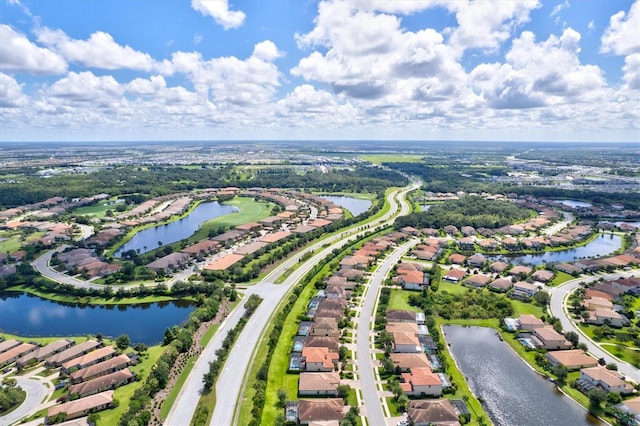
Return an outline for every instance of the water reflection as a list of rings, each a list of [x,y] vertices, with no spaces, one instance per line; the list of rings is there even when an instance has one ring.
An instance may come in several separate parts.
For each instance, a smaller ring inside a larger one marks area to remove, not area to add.
[[[348,210],[353,216],[357,216],[367,211],[371,207],[372,203],[370,200],[360,199],[351,197],[343,196],[322,195],[321,197],[334,203]]]
[[[499,340],[494,329],[482,327],[444,326],[446,340],[451,345],[450,349],[453,356],[475,395],[484,401],[486,411],[496,425],[513,426],[567,425],[578,426],[599,425],[603,424],[574,401],[556,390],[555,386],[533,371],[506,343]]]
[[[194,308],[193,304],[187,301],[168,301],[130,305],[85,305],[77,303],[68,303],[54,302],[24,293],[4,293],[0,298],[0,331],[23,336],[74,336],[100,333],[105,336],[117,336],[121,334],[128,334],[133,342],[152,345],[160,342],[165,328],[183,323]]]

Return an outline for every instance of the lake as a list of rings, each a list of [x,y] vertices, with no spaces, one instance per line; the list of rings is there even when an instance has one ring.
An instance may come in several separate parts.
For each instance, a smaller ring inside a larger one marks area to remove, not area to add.
[[[24,293],[4,293],[0,298],[0,331],[27,337],[66,336],[81,336],[100,333],[104,336],[116,337],[121,334],[128,334],[133,343],[141,343],[152,345],[160,343],[166,328],[182,324],[196,307],[190,302],[176,301],[127,305],[77,305],[55,302]]]
[[[334,203],[338,205],[343,208],[347,209],[353,216],[357,216],[367,211],[371,206],[373,201],[351,197],[344,196],[326,195],[321,195],[321,197]]]
[[[590,257],[602,257],[610,254],[622,247],[622,240],[620,236],[609,234],[601,234],[595,239],[583,246],[566,250],[518,256],[487,256],[491,260],[504,260],[516,265],[528,264],[533,265],[539,265],[547,263],[560,262],[572,262],[578,259]]]
[[[179,220],[174,221],[167,224],[145,229],[137,233],[126,243],[115,252],[115,257],[120,257],[123,252],[130,250],[139,250],[141,254],[149,251],[158,248],[160,242],[164,245],[173,243],[189,237],[197,231],[202,223],[223,215],[237,212],[238,208],[234,206],[223,205],[217,202],[206,202],[199,205],[187,216]]]
[[[568,206],[572,208],[586,208],[594,206],[590,203],[576,200],[557,200],[556,203],[562,204]]]
[[[451,345],[450,350],[459,368],[468,382],[470,388],[476,396],[484,401],[484,408],[496,426],[548,426],[563,425],[579,426],[604,425],[598,419],[588,414],[585,409],[570,398],[559,392],[553,384],[536,373],[504,342],[499,340],[494,329],[484,327],[444,326],[446,341]]]

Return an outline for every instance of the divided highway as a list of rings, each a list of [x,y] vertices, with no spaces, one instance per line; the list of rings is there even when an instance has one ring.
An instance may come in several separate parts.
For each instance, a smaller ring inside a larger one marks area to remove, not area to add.
[[[367,229],[355,232],[358,226],[316,243],[279,265],[262,282],[248,289],[244,301],[249,294],[258,294],[264,299],[239,336],[228,357],[225,366],[218,379],[215,389],[217,402],[213,414],[211,425],[231,425],[237,422],[236,416],[247,373],[250,369],[254,351],[262,337],[265,328],[277,307],[292,287],[297,283],[318,263],[331,254],[334,249],[338,249],[347,244],[349,239],[358,238],[374,227],[390,225],[397,215],[407,215],[411,208],[404,198],[407,193],[419,187],[419,182],[413,182],[410,186],[390,193],[387,199],[391,208],[384,216],[369,223]],[[187,379],[166,420],[166,424],[171,425],[183,424],[192,418],[202,389],[202,378],[210,360],[215,359],[215,351],[226,334],[221,328],[203,351],[196,365]],[[302,256],[311,251],[315,254],[300,266],[286,278],[282,284],[272,284],[299,262]],[[225,326],[229,328],[233,327],[241,315],[234,312],[227,320]]]

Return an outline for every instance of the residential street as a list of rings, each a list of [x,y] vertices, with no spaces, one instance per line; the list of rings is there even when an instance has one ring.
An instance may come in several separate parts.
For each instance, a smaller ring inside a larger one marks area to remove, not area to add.
[[[357,362],[365,409],[360,415],[365,415],[370,425],[386,425],[385,416],[382,409],[381,397],[376,384],[373,361],[375,356],[373,337],[373,331],[375,312],[380,286],[392,268],[405,253],[420,241],[413,239],[399,247],[380,264],[370,279],[367,291],[359,317],[357,329]]]
[[[632,272],[625,272],[603,275],[586,276],[569,281],[558,287],[548,289],[551,294],[550,309],[552,315],[559,318],[565,331],[575,331],[580,337],[580,341],[586,344],[590,353],[597,358],[604,358],[609,363],[613,363],[617,364],[619,372],[623,374],[630,380],[640,384],[640,370],[629,364],[615,357],[603,349],[580,330],[571,319],[566,307],[566,299],[571,292],[580,287],[580,282],[591,282],[599,280],[600,278],[611,279],[622,277],[639,276],[640,274],[637,270]]]
[[[15,377],[18,386],[22,388],[27,394],[25,401],[16,409],[7,415],[0,417],[0,426],[7,426],[17,422],[35,412],[45,397],[49,392],[49,390],[43,381],[30,378],[17,376]]]

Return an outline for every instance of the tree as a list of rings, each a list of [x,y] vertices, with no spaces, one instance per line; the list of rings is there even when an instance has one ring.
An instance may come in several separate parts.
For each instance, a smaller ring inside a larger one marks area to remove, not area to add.
[[[552,373],[556,376],[557,376],[558,380],[560,383],[564,383],[568,375],[568,371],[566,367],[563,365],[559,364],[552,367]]]
[[[618,367],[616,363],[610,363],[606,365],[606,367],[608,370],[612,370],[617,371],[618,369]]]
[[[131,342],[129,336],[126,334],[122,334],[116,338],[116,344],[117,348],[121,350],[125,350],[129,346]]]
[[[133,349],[141,355],[147,352],[148,348],[149,347],[145,344],[141,343],[138,343],[134,345]]]
[[[579,343],[579,337],[577,333],[573,331],[569,331],[564,334],[566,339],[571,343],[573,347],[577,347]]]
[[[608,392],[607,395],[606,400],[608,405],[615,405],[621,402],[622,398],[620,394],[616,392]]]
[[[596,412],[600,409],[600,404],[607,399],[607,393],[603,390],[599,388],[595,387],[588,391],[587,395],[589,399],[590,403],[589,411],[593,413]]]
[[[340,361],[344,361],[347,359],[348,353],[348,349],[346,346],[342,345],[341,345],[338,350],[339,358]]]
[[[549,302],[550,298],[550,296],[548,292],[544,291],[539,291],[533,297],[536,303],[541,306],[547,306]]]
[[[277,390],[278,404],[281,408],[284,408],[286,404],[287,394],[287,393],[286,389],[282,388],[281,388]]]
[[[348,397],[351,390],[350,386],[346,384],[341,384],[337,386],[337,388],[338,396],[342,398],[347,402]]]

